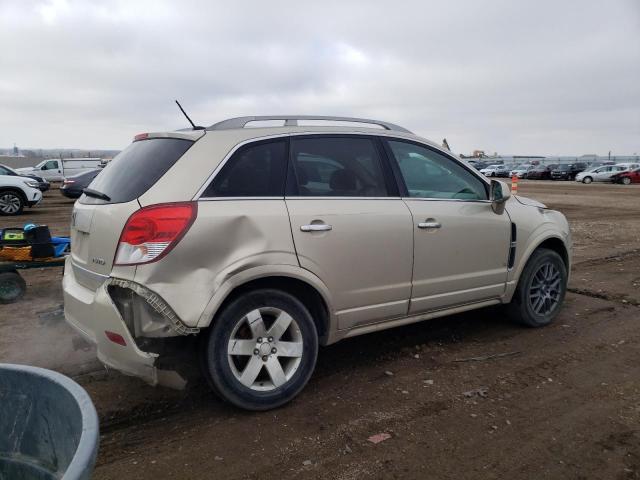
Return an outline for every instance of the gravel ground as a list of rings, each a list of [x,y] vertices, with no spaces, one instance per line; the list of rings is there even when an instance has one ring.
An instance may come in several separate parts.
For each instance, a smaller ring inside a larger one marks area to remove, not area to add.
[[[541,330],[524,329],[506,322],[498,309],[485,309],[347,340],[321,350],[317,370],[305,391],[294,402],[278,410],[261,414],[245,413],[224,404],[200,384],[184,392],[149,387],[138,380],[96,368],[92,347],[79,340],[66,326],[58,312],[61,301],[59,270],[51,269],[26,273],[30,291],[22,302],[0,307],[0,361],[30,362],[70,373],[94,372],[76,377],[91,394],[102,421],[101,447],[94,479],[151,478],[297,479],[426,478],[487,478],[640,479],[640,186],[585,185],[568,182],[520,182],[520,192],[565,212],[571,223],[575,245],[574,267],[567,301],[555,324]],[[71,203],[50,191],[43,204],[19,219],[49,224],[57,235],[66,233]],[[376,445],[367,439],[383,432],[385,439]]]

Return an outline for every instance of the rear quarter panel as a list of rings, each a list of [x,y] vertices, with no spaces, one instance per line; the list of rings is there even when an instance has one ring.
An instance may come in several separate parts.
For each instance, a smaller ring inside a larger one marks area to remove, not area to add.
[[[136,267],[135,281],[156,292],[167,301],[184,323],[190,326],[196,326],[214,294],[225,282],[247,270],[268,265],[287,265],[299,268],[293,244],[287,210],[283,199],[272,199],[248,200],[203,200],[198,202],[198,217],[184,237],[170,253],[160,261]]]

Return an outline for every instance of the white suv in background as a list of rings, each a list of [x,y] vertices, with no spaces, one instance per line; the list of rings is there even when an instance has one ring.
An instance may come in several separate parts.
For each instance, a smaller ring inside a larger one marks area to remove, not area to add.
[[[32,207],[38,204],[42,198],[42,193],[39,189],[39,182],[31,178],[13,175],[0,175],[0,215],[8,216],[21,214],[25,206]]]
[[[71,248],[64,273],[64,308],[67,321],[97,345],[98,358],[108,365],[151,382],[180,386],[198,367],[220,397],[244,409],[263,410],[284,404],[300,392],[313,372],[319,347],[353,336],[492,305],[504,304],[504,314],[529,328],[548,325],[561,310],[571,265],[571,236],[565,216],[531,199],[511,195],[507,184],[488,179],[445,149],[396,125],[380,121],[334,117],[275,117],[233,118],[208,127],[184,131],[141,134],[107,166],[78,199],[72,215]],[[281,126],[244,128],[264,119]],[[189,364],[187,358],[199,352],[200,361]]]

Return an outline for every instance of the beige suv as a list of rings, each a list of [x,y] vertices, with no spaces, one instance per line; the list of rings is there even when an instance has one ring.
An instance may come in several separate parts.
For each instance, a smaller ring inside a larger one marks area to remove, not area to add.
[[[66,320],[97,345],[98,357],[104,364],[152,383],[182,387],[195,368],[189,358],[198,351],[202,373],[220,397],[244,409],[263,410],[284,404],[299,393],[314,371],[318,348],[348,337],[492,305],[505,304],[504,313],[523,324],[534,327],[546,325],[557,315],[564,298],[570,268],[571,240],[566,217],[537,202],[510,194],[506,184],[489,180],[446,150],[393,124],[371,120],[331,117],[242,117],[187,131],[141,134],[100,173],[73,208],[71,249],[63,279]]]

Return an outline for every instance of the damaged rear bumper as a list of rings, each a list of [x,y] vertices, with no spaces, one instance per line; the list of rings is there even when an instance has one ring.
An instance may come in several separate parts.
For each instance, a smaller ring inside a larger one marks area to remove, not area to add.
[[[64,312],[66,321],[83,336],[96,345],[98,358],[102,363],[126,374],[139,377],[151,385],[163,385],[175,388],[184,388],[186,380],[175,371],[158,368],[160,354],[147,347],[162,337],[173,337],[197,333],[198,329],[190,328],[181,323],[173,311],[155,294],[132,282],[109,278],[94,291],[80,284],[74,276],[74,269],[68,264],[65,269],[63,280],[64,304]],[[116,298],[117,304],[112,296],[114,287],[121,292],[131,290],[131,298],[136,298],[137,309],[143,308],[151,311],[145,315],[157,321],[140,322],[133,316],[136,312],[126,310],[134,304],[123,306],[121,298]],[[145,333],[155,338],[147,338],[139,335]],[[157,319],[164,319],[163,323]],[[72,261],[69,257],[67,263]]]

